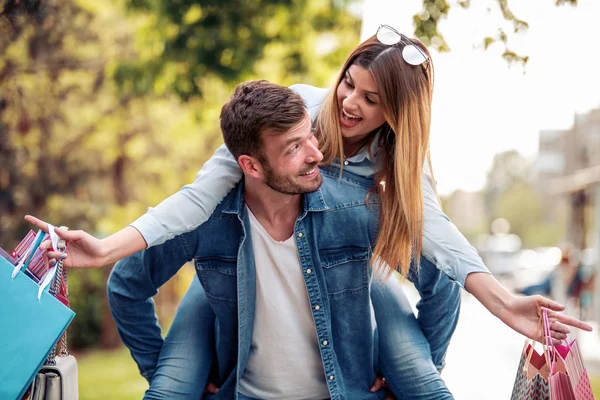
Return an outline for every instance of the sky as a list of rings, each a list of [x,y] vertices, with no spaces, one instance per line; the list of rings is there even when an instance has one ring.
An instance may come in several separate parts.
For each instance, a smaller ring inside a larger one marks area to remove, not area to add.
[[[469,10],[463,10],[450,0],[452,6],[449,17],[439,27],[452,51],[448,53],[431,52],[435,68],[435,83],[432,115],[431,154],[439,193],[444,196],[455,190],[476,191],[482,188],[495,154],[506,150],[515,149],[533,161],[537,154],[539,131],[546,129],[569,129],[572,125],[575,113],[584,113],[593,108],[600,107],[600,58],[593,49],[600,49],[600,0],[580,0],[577,7],[566,6],[556,7],[553,0],[511,0],[509,4],[514,14],[530,24],[528,32],[511,38],[509,45],[520,53],[529,55],[530,59],[525,69],[519,65],[509,66],[501,57],[503,46],[494,45],[486,51],[479,49],[484,37],[494,34],[500,26],[509,27],[502,19],[495,0],[474,0]],[[421,9],[421,0],[362,0],[363,24],[361,38],[365,38],[375,33],[379,24],[384,23],[391,25],[408,36],[415,36],[411,17]]]

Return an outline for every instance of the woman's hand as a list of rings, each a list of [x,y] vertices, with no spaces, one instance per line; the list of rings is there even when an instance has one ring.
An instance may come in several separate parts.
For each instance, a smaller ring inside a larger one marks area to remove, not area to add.
[[[591,326],[576,319],[560,313],[565,307],[553,301],[538,295],[518,297],[508,292],[490,273],[471,273],[466,277],[465,288],[476,298],[493,314],[514,330],[534,340],[544,343],[544,335],[543,326],[539,323],[542,316],[542,309],[547,307],[553,345],[557,345],[567,338],[567,335],[570,331],[569,326],[588,331],[592,330]]]
[[[107,264],[107,252],[102,240],[96,238],[81,230],[67,231],[58,229],[54,229],[59,238],[66,240],[68,244],[67,253],[56,252],[52,250],[52,245],[50,240],[46,240],[40,245],[40,249],[47,251],[47,255],[52,264],[61,259],[66,267],[89,268],[97,268]],[[47,223],[35,217],[28,215],[24,219],[48,234],[48,227]]]
[[[506,305],[505,309],[500,312],[499,318],[509,326],[518,332],[541,343],[545,343],[543,326],[539,322],[542,317],[542,308],[548,308],[548,317],[553,345],[559,345],[561,341],[566,339],[571,327],[589,331],[593,330],[591,326],[575,318],[559,313],[564,310],[564,306],[538,295],[519,297],[514,296]]]

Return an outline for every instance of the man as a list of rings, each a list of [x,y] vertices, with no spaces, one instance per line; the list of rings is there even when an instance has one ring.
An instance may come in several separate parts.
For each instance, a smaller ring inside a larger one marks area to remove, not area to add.
[[[157,359],[166,354],[167,363],[182,368],[198,363],[209,363],[214,359],[198,358],[186,344],[171,353],[169,339],[173,330],[194,335],[193,327],[175,322],[164,345],[154,312],[151,297],[184,263],[193,259],[206,294],[208,312],[189,315],[188,325],[216,326],[215,337],[207,338],[208,345],[216,344],[216,383],[222,388],[214,398],[381,398],[383,393],[371,393],[368,388],[374,377],[376,360],[396,393],[410,398],[443,399],[451,398],[430,357],[442,359],[448,336],[442,335],[425,335],[443,341],[430,347],[422,331],[453,330],[457,317],[457,307],[448,307],[448,301],[459,299],[447,276],[433,267],[421,269],[416,283],[422,297],[421,310],[429,309],[428,324],[417,325],[408,303],[406,307],[412,319],[399,321],[398,316],[405,310],[389,307],[390,297],[402,291],[370,284],[369,260],[377,229],[377,206],[366,201],[372,182],[346,173],[341,180],[338,169],[331,167],[324,169],[322,178],[317,165],[321,158],[302,99],[286,88],[260,81],[240,85],[229,103],[223,107],[221,121],[225,142],[244,172],[244,179],[223,201],[205,224],[164,244],[134,255],[116,265],[109,282],[109,301],[122,338],[154,390],[159,380],[171,385],[184,376],[170,376],[171,381],[158,379]],[[69,266],[102,265],[103,255],[99,241],[82,231],[58,232],[60,237],[70,241]],[[537,320],[538,300],[530,299],[517,304],[516,316],[524,320]],[[371,300],[375,308],[379,333],[375,336],[371,310]],[[45,230],[45,222],[29,216],[28,221]],[[191,374],[203,389],[208,377]],[[445,289],[432,296],[433,286]],[[440,357],[435,357],[433,349],[441,349]],[[429,262],[421,258],[421,267]],[[63,256],[50,252],[49,257]],[[199,396],[200,390],[188,393]],[[388,285],[398,284],[393,278]]]
[[[243,180],[221,203],[208,221],[195,230],[130,257],[116,266],[109,279],[109,299],[121,336],[138,361],[147,342],[160,343],[161,338],[151,299],[160,286],[174,275],[184,263],[193,260],[218,324],[216,335],[217,385],[221,388],[214,398],[225,399],[237,398],[375,399],[385,397],[385,392],[371,393],[368,388],[375,378],[376,359],[369,286],[371,272],[369,268],[370,249],[377,237],[377,206],[366,202],[372,181],[353,176],[339,180],[339,171],[334,168],[319,171],[318,164],[322,158],[301,98],[287,88],[262,81],[240,84],[221,112],[221,125],[226,145],[237,160],[244,174]],[[451,397],[445,388],[444,396]]]

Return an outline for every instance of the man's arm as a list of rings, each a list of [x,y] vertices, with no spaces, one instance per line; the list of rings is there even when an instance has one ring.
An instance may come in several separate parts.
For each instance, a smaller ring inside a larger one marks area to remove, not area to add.
[[[115,265],[109,277],[107,290],[109,304],[118,329],[119,334],[124,343],[129,349],[143,376],[150,381],[154,373],[163,341],[161,329],[156,316],[152,297],[158,293],[158,288],[175,275],[182,265],[193,258],[192,250],[197,248],[197,233],[193,232],[188,234],[179,236],[163,244],[135,254],[122,260]]]

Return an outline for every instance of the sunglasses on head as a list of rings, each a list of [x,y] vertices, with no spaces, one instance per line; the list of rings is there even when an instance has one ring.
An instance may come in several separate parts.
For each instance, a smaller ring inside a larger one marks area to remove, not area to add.
[[[403,58],[408,64],[416,66],[423,64],[430,59],[427,53],[417,45],[413,44],[409,38],[399,32],[389,25],[383,24],[377,28],[376,36],[379,42],[386,45],[395,45],[399,43],[403,43],[402,54]]]

